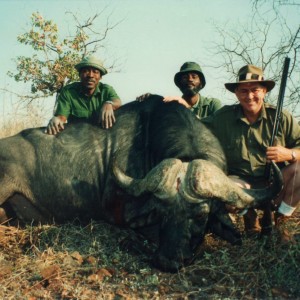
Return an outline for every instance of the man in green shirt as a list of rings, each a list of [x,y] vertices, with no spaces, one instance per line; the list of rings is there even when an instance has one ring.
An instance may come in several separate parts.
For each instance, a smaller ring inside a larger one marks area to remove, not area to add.
[[[203,89],[206,84],[206,80],[201,68],[197,63],[193,62],[185,62],[181,67],[179,72],[175,74],[174,79],[176,86],[180,89],[183,94],[181,97],[177,96],[168,96],[164,97],[163,101],[165,102],[176,101],[192,111],[195,115],[201,118],[208,116],[212,114],[222,106],[220,100],[213,98],[201,96],[199,92]],[[148,93],[138,97],[137,98],[138,101],[142,101],[149,97],[152,94]]]
[[[271,160],[282,165],[282,171],[284,183],[283,190],[275,201],[278,209],[275,213],[275,227],[280,235],[281,241],[286,242],[294,242],[294,237],[288,232],[286,224],[300,202],[300,126],[290,113],[283,111],[279,126],[276,146],[269,146],[276,112],[277,108],[264,102],[265,94],[274,88],[275,82],[271,80],[264,80],[263,75],[263,71],[258,67],[251,65],[246,65],[239,70],[238,75],[237,82],[233,83],[226,83],[225,87],[237,97],[239,104],[224,107],[217,111],[214,115],[201,120],[210,127],[220,141],[224,149],[227,160],[229,175],[232,175],[234,181],[245,188],[258,187],[266,181],[264,177],[266,163]],[[244,216],[245,230],[254,233],[260,229],[255,210],[249,209]]]
[[[64,87],[59,95],[54,116],[49,122],[46,131],[49,134],[56,134],[64,129],[64,125],[66,122],[71,123],[82,121],[94,124],[102,123],[102,128],[110,128],[115,121],[114,110],[118,109],[121,105],[119,97],[113,88],[109,85],[101,83],[100,81],[103,75],[107,74],[107,71],[100,60],[93,56],[89,56],[82,59],[83,60],[74,67],[79,71],[80,82],[72,83]]]

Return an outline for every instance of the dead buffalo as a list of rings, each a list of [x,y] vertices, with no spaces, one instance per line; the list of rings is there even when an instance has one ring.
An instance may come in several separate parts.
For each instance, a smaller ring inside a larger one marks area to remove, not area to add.
[[[13,215],[19,220],[26,223],[37,222],[64,222],[78,218],[84,221],[95,220],[105,220],[110,223],[137,229],[152,226],[159,228],[159,245],[154,261],[160,269],[173,271],[179,268],[192,257],[194,249],[203,241],[205,233],[209,230],[234,243],[239,238],[224,208],[225,203],[241,208],[259,205],[271,199],[279,192],[282,182],[279,171],[275,169],[275,184],[263,190],[241,190],[226,177],[226,165],[224,153],[217,140],[205,126],[188,110],[177,103],[163,103],[160,96],[154,96],[143,103],[133,102],[125,105],[116,112],[117,121],[113,128],[105,130],[97,126],[81,123],[67,126],[63,132],[55,136],[44,134],[44,128],[38,128],[25,130],[14,136],[0,140],[0,206],[2,222]]]

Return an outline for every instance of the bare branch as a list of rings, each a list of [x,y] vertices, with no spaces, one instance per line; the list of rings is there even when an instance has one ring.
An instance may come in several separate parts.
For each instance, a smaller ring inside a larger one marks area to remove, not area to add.
[[[254,10],[251,21],[245,24],[230,24],[230,23],[214,26],[220,38],[213,43],[212,52],[215,60],[219,60],[213,67],[225,69],[232,77],[236,77],[236,73],[243,64],[254,64],[264,68],[269,78],[278,82],[281,78],[282,66],[284,58],[288,56],[292,58],[291,67],[289,74],[288,87],[288,91],[285,102],[290,109],[295,110],[300,98],[299,84],[300,68],[299,54],[300,44],[300,25],[295,29],[292,30],[288,25],[286,20],[280,15],[279,7],[282,3],[274,0],[266,15],[264,10],[261,9],[262,2],[268,3],[263,0],[252,1]],[[274,12],[274,4],[277,8]]]

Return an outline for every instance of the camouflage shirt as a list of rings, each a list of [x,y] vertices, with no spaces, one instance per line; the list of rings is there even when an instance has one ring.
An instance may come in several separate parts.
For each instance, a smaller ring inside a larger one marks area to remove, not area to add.
[[[271,138],[276,111],[276,107],[266,103],[262,107],[261,115],[255,123],[250,124],[244,115],[240,105],[224,106],[213,115],[201,120],[209,126],[218,138],[224,149],[227,160],[229,174],[247,177],[262,177],[265,171],[266,157],[266,149],[269,145]],[[300,126],[290,113],[283,111],[281,120],[279,125],[278,136],[278,144],[288,148],[300,148]]]
[[[200,95],[199,94],[199,99],[197,103],[193,106],[192,106],[190,110],[197,116],[200,118],[203,118],[209,116],[222,107],[221,101],[219,99],[213,98],[204,97]]]
[[[99,82],[92,96],[90,98],[84,94],[82,90],[82,86],[80,82],[75,82],[64,87],[59,96],[56,106],[55,115],[62,115],[66,117],[69,123],[77,121],[86,121],[94,124],[99,123],[99,120],[102,106],[105,101],[111,101],[115,99],[119,99],[119,97],[113,88],[109,85]]]

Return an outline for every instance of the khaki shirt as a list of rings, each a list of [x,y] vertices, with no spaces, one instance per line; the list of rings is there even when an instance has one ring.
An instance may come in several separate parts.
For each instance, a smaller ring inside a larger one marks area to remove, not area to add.
[[[194,114],[200,118],[203,118],[208,116],[212,114],[216,111],[222,107],[221,101],[219,99],[213,98],[204,97],[200,95],[199,94],[199,99],[195,105],[190,108],[190,109]]]
[[[219,110],[213,115],[202,120],[205,124],[209,126],[218,138],[224,149],[227,160],[229,174],[231,175],[260,177],[264,175],[266,162],[266,149],[269,145],[271,138],[276,111],[276,107],[266,103],[262,107],[261,115],[255,123],[250,124],[244,115],[240,105],[225,106]],[[283,111],[281,120],[279,124],[278,137],[278,144],[288,148],[300,148],[300,126],[290,113]]]

